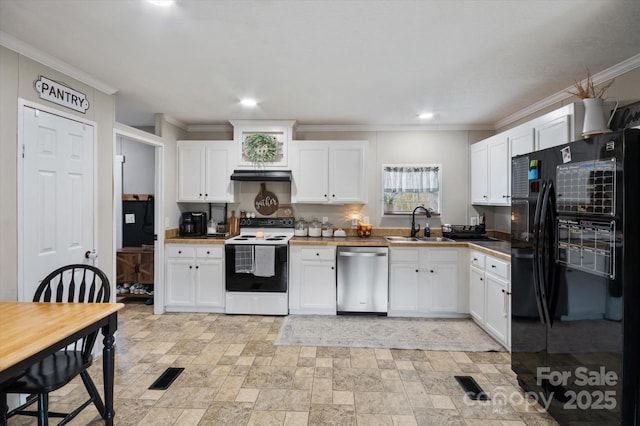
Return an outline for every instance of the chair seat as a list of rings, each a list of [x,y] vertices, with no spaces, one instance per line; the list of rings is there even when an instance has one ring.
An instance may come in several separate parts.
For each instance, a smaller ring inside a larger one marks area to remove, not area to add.
[[[3,389],[3,392],[10,393],[48,393],[56,390],[62,387],[87,368],[92,364],[92,356],[87,360],[83,360],[82,352],[78,351],[59,351],[27,369],[24,374],[16,378],[13,382]]]

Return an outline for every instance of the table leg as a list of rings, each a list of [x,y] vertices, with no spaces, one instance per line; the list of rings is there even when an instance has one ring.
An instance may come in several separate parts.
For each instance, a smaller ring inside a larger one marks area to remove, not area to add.
[[[114,383],[115,361],[114,347],[113,346],[115,341],[114,334],[117,328],[117,312],[110,315],[108,325],[102,328],[102,333],[104,336],[103,361],[104,396],[104,409],[103,418],[107,426],[112,426],[115,414],[114,407]]]

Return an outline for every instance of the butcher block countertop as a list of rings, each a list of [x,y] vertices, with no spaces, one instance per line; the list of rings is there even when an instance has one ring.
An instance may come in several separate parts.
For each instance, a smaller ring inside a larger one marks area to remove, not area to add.
[[[374,246],[401,247],[453,247],[462,248],[466,247],[483,252],[506,261],[510,261],[510,243],[504,241],[448,242],[389,242],[383,237],[373,237],[363,238],[346,236],[348,237],[335,237],[331,238],[315,237],[295,237],[289,241],[289,245],[306,245],[359,246]]]
[[[456,247],[460,248],[467,247],[510,262],[510,243],[505,241],[477,241],[471,242],[467,241],[451,242],[388,242],[384,237],[384,235],[401,235],[408,234],[404,228],[403,233],[398,233],[398,230],[386,229],[374,229],[374,233],[377,231],[385,234],[363,238],[351,235],[344,237],[332,237],[328,238],[320,237],[294,237],[289,241],[289,245],[365,246],[408,247]],[[178,237],[177,232],[165,233],[165,244],[224,244],[226,239],[218,237]],[[438,236],[440,232],[436,231],[432,235]]]

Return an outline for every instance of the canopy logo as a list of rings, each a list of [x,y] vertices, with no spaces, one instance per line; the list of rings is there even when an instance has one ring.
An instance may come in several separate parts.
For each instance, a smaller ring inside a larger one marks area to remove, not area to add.
[[[38,93],[40,98],[83,113],[89,108],[89,102],[85,94],[74,90],[60,83],[54,81],[40,75],[40,77],[34,84],[35,88]]]

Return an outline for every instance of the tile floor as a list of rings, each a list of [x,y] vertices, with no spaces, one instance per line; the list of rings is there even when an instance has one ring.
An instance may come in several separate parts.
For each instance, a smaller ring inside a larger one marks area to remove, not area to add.
[[[398,425],[555,425],[555,421],[533,402],[524,398],[510,369],[509,353],[483,352],[447,352],[331,347],[309,347],[277,346],[272,345],[282,321],[282,317],[230,316],[218,314],[177,313],[154,316],[151,307],[131,302],[120,312],[116,354],[115,425]],[[63,410],[86,397],[81,382],[75,381],[51,396],[51,408]],[[493,400],[479,403],[466,398],[453,376],[472,375]],[[147,389],[166,368],[171,366],[184,367],[184,371],[166,391]],[[77,425],[97,425],[102,424],[94,406],[89,406],[70,424]],[[92,377],[101,386],[101,364],[99,360],[91,367]],[[20,416],[9,420],[9,425],[32,425],[34,421]]]

